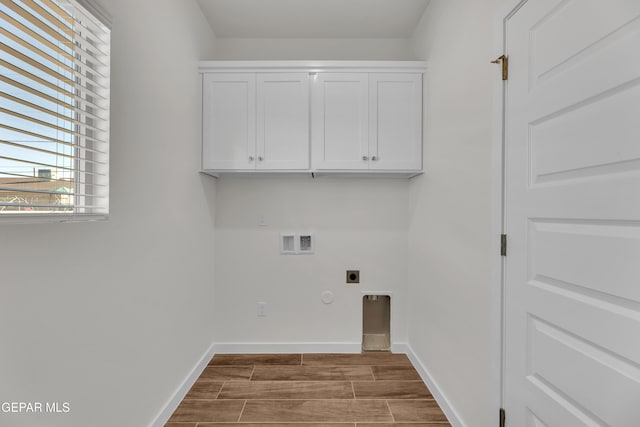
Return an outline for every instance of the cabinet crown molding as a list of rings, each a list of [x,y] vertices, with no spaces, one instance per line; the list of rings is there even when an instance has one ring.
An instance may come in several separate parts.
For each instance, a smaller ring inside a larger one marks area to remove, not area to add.
[[[226,72],[307,72],[311,73],[318,72],[401,72],[423,73],[427,71],[428,65],[427,61],[320,61],[316,60],[276,61],[264,61],[260,60],[244,61],[208,60],[199,62],[199,73]]]

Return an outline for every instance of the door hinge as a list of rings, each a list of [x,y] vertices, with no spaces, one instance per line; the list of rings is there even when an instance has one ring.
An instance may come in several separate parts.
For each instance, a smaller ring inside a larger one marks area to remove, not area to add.
[[[504,81],[508,80],[509,59],[506,55],[502,55],[493,61],[490,62],[496,64],[501,64],[502,66],[502,80]]]
[[[505,234],[501,234],[500,243],[500,255],[502,256],[506,256],[507,254],[507,235]]]
[[[502,408],[500,408],[499,413],[499,427],[505,427],[505,410]]]

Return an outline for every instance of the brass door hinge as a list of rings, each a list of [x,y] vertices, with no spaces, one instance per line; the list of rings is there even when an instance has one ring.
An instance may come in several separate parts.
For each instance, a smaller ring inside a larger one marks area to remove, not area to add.
[[[500,408],[499,417],[499,426],[501,427],[505,427],[505,410],[502,408]]]
[[[501,234],[500,241],[500,255],[502,256],[506,256],[507,254],[507,235],[505,234]]]
[[[509,60],[507,56],[506,55],[502,55],[493,61],[490,62],[496,64],[501,64],[502,66],[502,80],[504,81],[508,80],[508,68]]]

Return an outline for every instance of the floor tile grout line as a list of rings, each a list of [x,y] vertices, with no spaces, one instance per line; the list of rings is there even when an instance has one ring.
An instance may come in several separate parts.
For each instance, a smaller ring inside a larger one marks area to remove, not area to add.
[[[262,397],[254,398],[240,397],[238,398],[208,399],[206,398],[184,399],[190,401],[204,401],[211,402],[216,401],[220,402],[225,401],[238,401],[242,400],[263,401],[325,401],[336,402],[340,401],[349,402],[356,400],[360,402],[382,401],[386,400],[407,402],[418,401],[436,401],[432,398],[399,398],[377,397],[358,398],[356,399],[350,397],[330,398],[295,398],[273,397]]]
[[[223,388],[224,388],[224,387],[226,383],[226,381],[223,381],[221,386],[216,395],[215,399],[218,400]]]
[[[351,397],[337,398],[297,398],[293,399],[273,397],[255,398],[248,398],[245,397],[241,398],[231,398],[217,399],[217,400],[218,402],[227,401],[238,401],[242,400],[261,401],[320,401],[343,402],[352,402],[355,400]],[[413,398],[405,399],[399,398],[373,397],[372,398],[358,399],[361,401],[386,401],[384,400],[403,402],[428,401],[435,401],[435,399],[427,398]],[[215,399],[188,399],[195,401],[202,401],[213,402]]]
[[[247,402],[245,399],[241,410],[237,420],[236,423],[240,423],[240,420],[243,414],[243,412],[246,406]]]
[[[249,377],[249,381],[253,381],[252,380],[255,370],[256,366],[255,363],[252,367],[252,369],[251,373]]]
[[[351,381],[351,386],[353,395],[353,399],[356,400],[356,396],[355,392],[354,381]]]
[[[395,423],[396,421],[390,406],[389,404],[389,400],[387,399],[385,399],[385,402],[386,404],[392,419],[392,422]]]

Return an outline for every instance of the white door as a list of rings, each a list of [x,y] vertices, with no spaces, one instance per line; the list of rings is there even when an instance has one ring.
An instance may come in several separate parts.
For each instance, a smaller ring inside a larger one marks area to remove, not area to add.
[[[369,139],[370,169],[381,170],[420,170],[422,165],[422,74],[414,73],[378,73],[369,75]]]
[[[640,0],[529,0],[506,23],[506,51],[510,60],[509,79],[506,84],[505,193],[508,252],[505,261],[505,341],[504,399],[507,427],[640,426]]]
[[[266,73],[257,75],[257,169],[282,170],[309,169],[309,73]]]
[[[369,169],[368,129],[368,75],[364,73],[319,73],[312,77],[312,134],[313,168],[320,170],[344,170]]]
[[[210,73],[203,76],[203,169],[216,170],[233,170],[254,169],[256,156],[256,133],[255,74],[249,73],[245,74]]]

